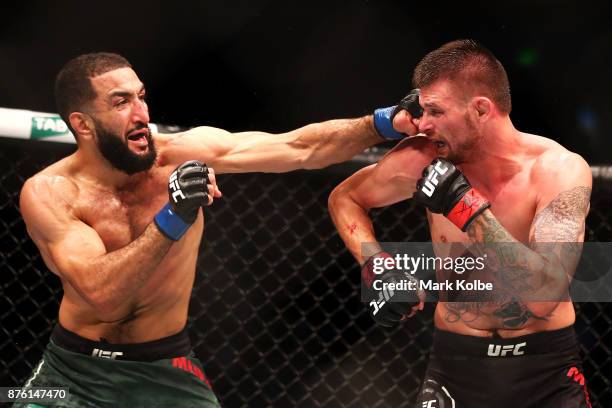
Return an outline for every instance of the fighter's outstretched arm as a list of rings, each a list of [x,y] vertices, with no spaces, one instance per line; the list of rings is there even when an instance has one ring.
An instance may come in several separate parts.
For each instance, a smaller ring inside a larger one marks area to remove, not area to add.
[[[385,140],[374,129],[372,115],[360,118],[332,120],[320,123],[310,124],[292,131],[280,134],[273,134],[262,132],[251,132],[231,133],[221,129],[210,127],[197,127],[185,132],[170,136],[165,156],[174,163],[192,159],[200,160],[214,168],[217,173],[264,172],[280,173],[299,169],[309,169],[322,168],[332,164],[348,160],[365,149]]]
[[[365,149],[385,140],[400,140],[409,135],[416,135],[418,128],[411,118],[420,116],[422,112],[419,102],[419,89],[414,89],[396,105],[375,110],[374,114],[354,119],[339,119],[310,124],[282,134],[273,134],[255,131],[251,132],[231,133],[221,129],[210,127],[198,127],[185,132],[172,135],[157,135],[163,141],[164,147],[161,163],[173,164],[195,159],[206,163],[220,173],[263,172],[278,173],[301,169],[317,169],[348,160]],[[400,130],[394,129],[397,123],[402,124]]]

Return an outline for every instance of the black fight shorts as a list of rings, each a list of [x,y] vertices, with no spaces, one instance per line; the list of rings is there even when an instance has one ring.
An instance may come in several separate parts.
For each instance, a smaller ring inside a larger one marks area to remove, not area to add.
[[[570,408],[590,408],[589,398],[579,356],[579,348],[573,326],[559,330],[542,332],[519,337],[505,339],[498,337],[486,338],[462,335],[440,330],[434,332],[433,346],[426,374],[418,395],[416,407],[421,408]]]

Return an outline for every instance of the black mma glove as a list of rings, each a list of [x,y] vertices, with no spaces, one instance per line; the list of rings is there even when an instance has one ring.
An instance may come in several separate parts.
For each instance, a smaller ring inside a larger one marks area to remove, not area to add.
[[[422,116],[423,110],[419,103],[419,97],[420,93],[419,89],[413,89],[410,93],[403,98],[397,105],[375,110],[374,115],[374,125],[378,133],[384,138],[390,140],[400,140],[408,135],[396,131],[393,127],[393,118],[402,110],[408,111],[413,118],[418,118]]]
[[[175,241],[179,240],[196,219],[198,214],[199,208],[208,204],[208,186],[210,183],[207,166],[198,161],[192,160],[184,163],[177,167],[174,172],[170,175],[168,183],[168,189],[169,201],[157,214],[154,219],[155,224],[161,232],[169,238]]]
[[[362,284],[365,298],[369,305],[371,315],[377,324],[384,327],[392,327],[396,325],[406,316],[412,313],[412,308],[420,303],[418,292],[418,280],[407,272],[399,271],[394,268],[393,258],[387,252],[381,252],[368,259],[362,268]],[[397,284],[403,281],[409,281],[414,282],[415,291],[395,290],[383,287],[383,283],[389,284],[393,283]],[[379,271],[381,267],[384,271],[379,274],[375,273],[375,269]]]
[[[472,187],[464,175],[449,161],[443,158],[436,158],[423,170],[422,177],[417,183],[417,189],[412,198],[417,202],[425,206],[433,213],[441,213],[464,232],[475,218],[490,207],[490,203],[476,190]]]

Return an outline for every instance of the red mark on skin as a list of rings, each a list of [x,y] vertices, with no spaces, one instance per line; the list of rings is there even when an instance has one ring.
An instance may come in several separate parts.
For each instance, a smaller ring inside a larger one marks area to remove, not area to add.
[[[349,226],[348,225],[349,232],[351,235],[354,234],[354,233],[357,228],[357,227],[356,223],[354,223]]]
[[[441,234],[440,239],[443,243],[446,243],[447,242],[447,238],[443,235],[442,236]]]

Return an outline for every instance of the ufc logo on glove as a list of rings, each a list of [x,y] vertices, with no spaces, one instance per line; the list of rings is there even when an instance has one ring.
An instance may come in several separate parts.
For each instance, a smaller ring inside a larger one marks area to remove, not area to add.
[[[421,178],[417,181],[416,188],[413,198],[416,202],[425,206],[430,212],[442,214],[464,232],[473,220],[484,211],[490,207],[488,200],[474,189],[460,170],[449,161],[443,158],[436,158],[424,170]]]
[[[435,188],[439,183],[438,178],[439,175],[444,175],[448,171],[449,167],[444,167],[442,162],[437,162],[433,169],[428,175],[424,184],[422,188],[422,192],[429,197],[433,195]]]
[[[373,311],[372,314],[373,316],[377,314],[384,305],[386,301],[390,301],[388,300],[393,296],[394,292],[393,291],[388,289],[384,289],[384,290],[378,293],[378,302],[377,300],[373,300],[368,304],[373,307]]]
[[[178,201],[177,197],[180,196],[181,199],[185,199],[185,196],[181,190],[177,180],[178,176],[178,171],[174,171],[171,175],[169,179],[169,190],[172,190],[172,194],[171,196],[174,202],[177,203]]]

